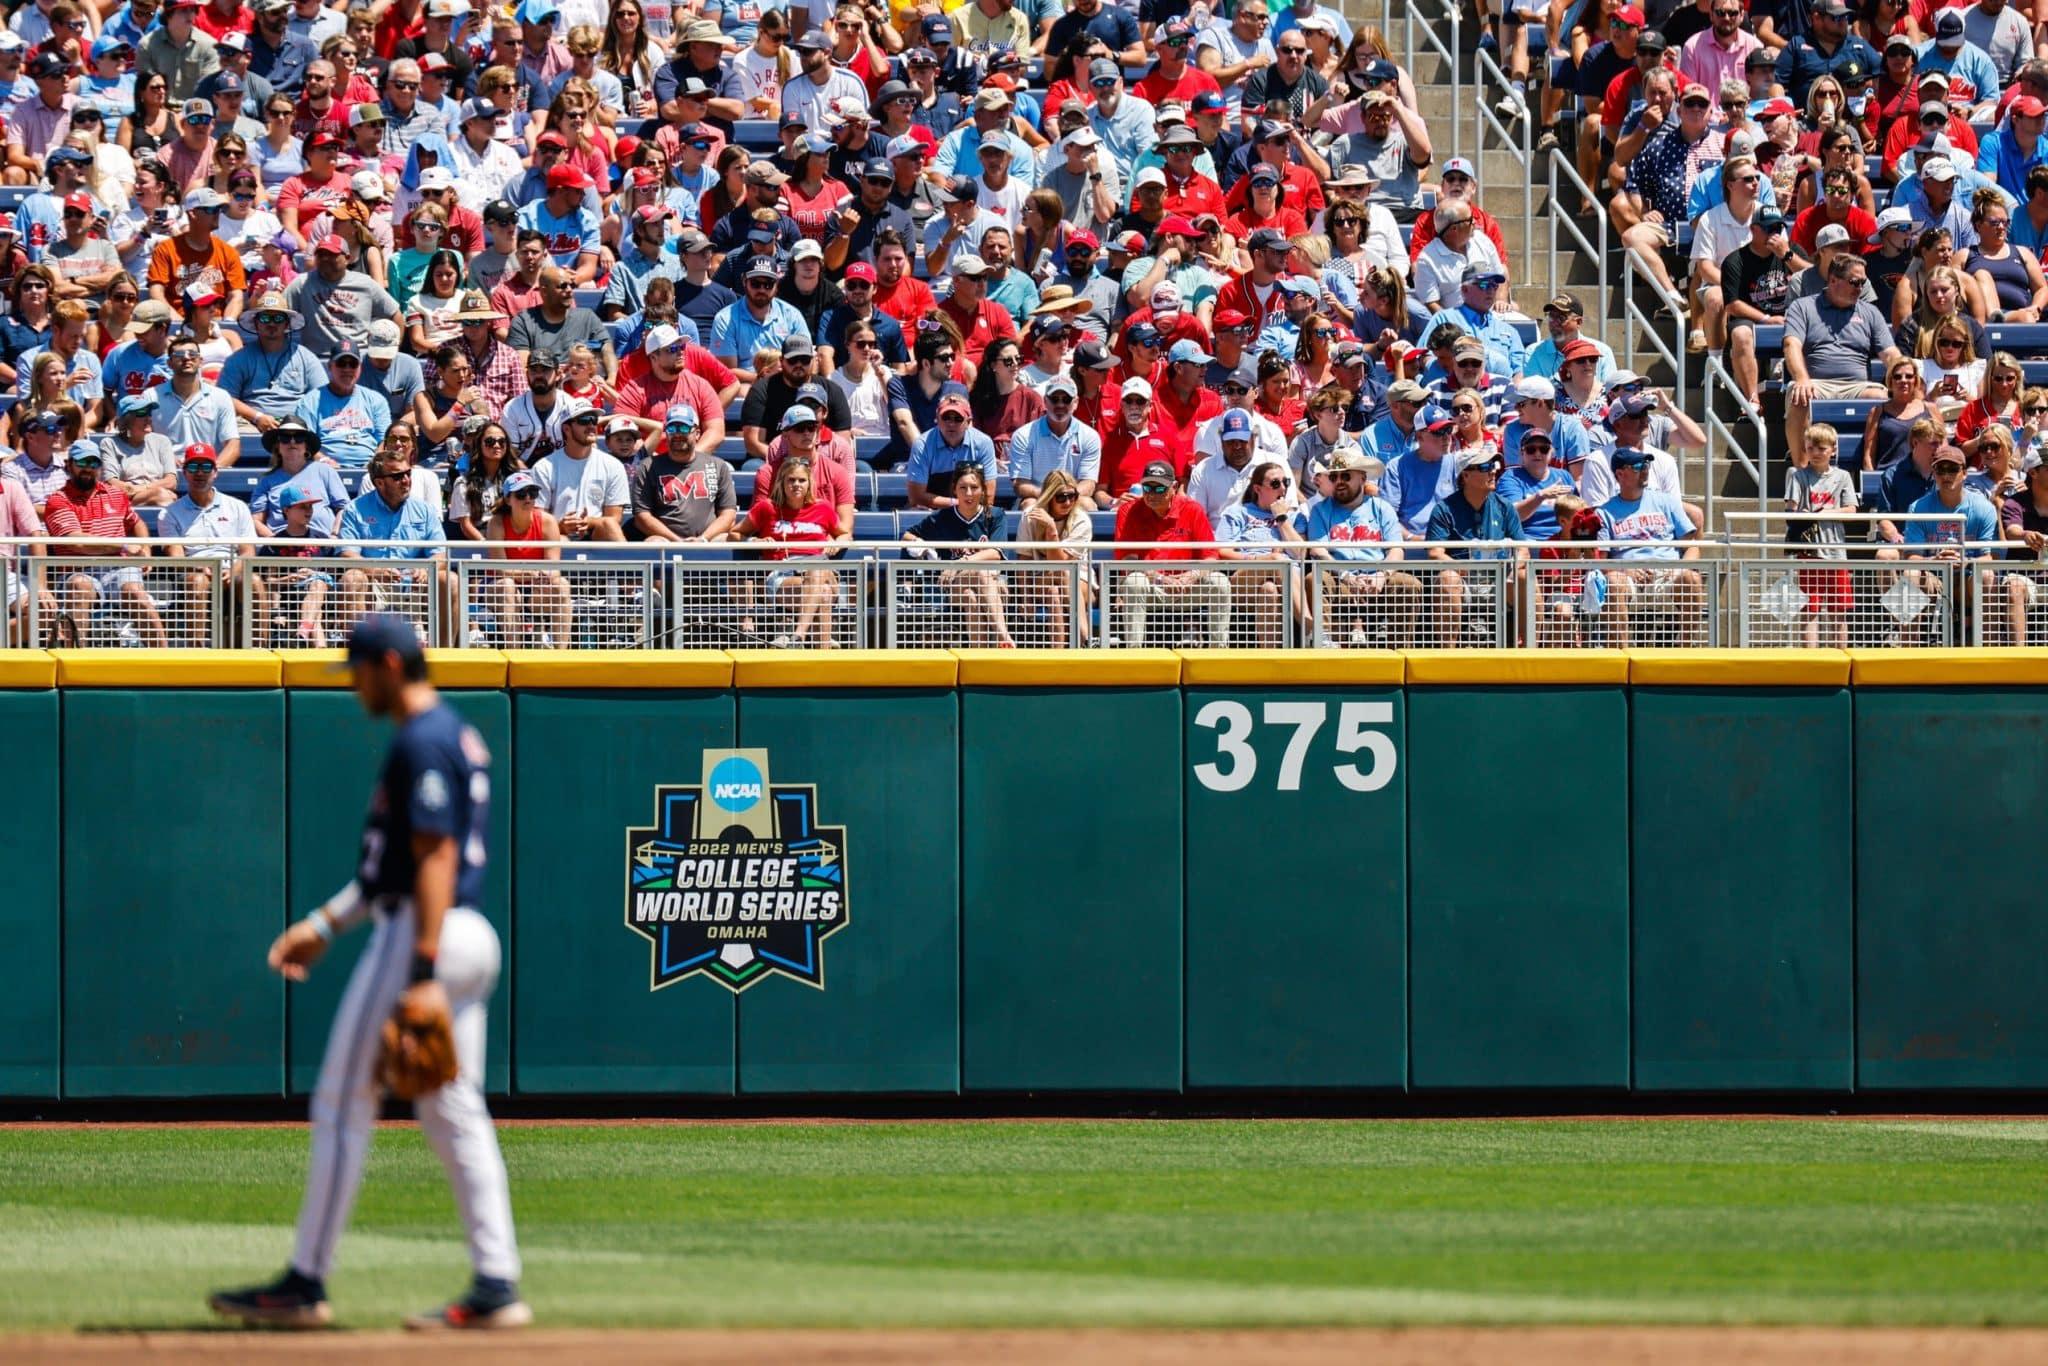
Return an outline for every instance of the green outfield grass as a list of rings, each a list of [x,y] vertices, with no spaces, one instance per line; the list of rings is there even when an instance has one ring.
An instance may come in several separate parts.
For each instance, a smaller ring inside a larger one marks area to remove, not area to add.
[[[532,1300],[545,1321],[562,1325],[1158,1325],[1574,1321],[1960,1323],[2048,1321],[2048,1122],[1462,1122],[1200,1122],[515,1128],[504,1133]],[[269,1275],[286,1259],[306,1153],[297,1129],[0,1130],[0,1328],[203,1325],[205,1290]],[[344,1324],[379,1327],[460,1287],[466,1276],[459,1234],[437,1164],[414,1129],[383,1131],[331,1291]]]

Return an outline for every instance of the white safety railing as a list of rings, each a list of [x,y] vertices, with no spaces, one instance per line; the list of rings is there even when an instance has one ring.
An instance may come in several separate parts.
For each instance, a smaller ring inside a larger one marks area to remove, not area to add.
[[[1638,328],[1647,339],[1650,352],[1667,363],[1674,375],[1672,394],[1674,404],[1684,412],[1687,378],[1685,335],[1689,318],[1683,298],[1657,281],[1634,249],[1624,248],[1621,254],[1624,263],[1622,275],[1624,344],[1627,367],[1641,374],[1643,367],[1637,364]],[[1636,300],[1638,283],[1673,318],[1674,335],[1667,337],[1661,334],[1653,309],[1646,312]]]
[[[1748,401],[1722,361],[1710,355],[1705,358],[1700,421],[1706,435],[1703,468],[1705,480],[1705,510],[1709,527],[1713,524],[1715,506],[1721,475],[1716,466],[1722,456],[1731,459],[1754,480],[1758,490],[1758,511],[1769,511],[1771,494],[1768,472],[1768,447],[1769,429],[1760,409]],[[1748,427],[1753,442],[1746,447],[1741,435],[1718,414],[1716,397],[1724,392],[1732,398],[1738,410],[1738,419]]]
[[[1561,148],[1552,148],[1547,154],[1547,291],[1552,296],[1570,287],[1569,282],[1558,279],[1558,245],[1561,235],[1570,237],[1580,252],[1597,263],[1597,318],[1600,328],[1605,326],[1610,306],[1609,263],[1609,220],[1604,209]],[[1580,197],[1580,214],[1576,216],[1564,207],[1559,198],[1561,184],[1571,187]],[[1592,221],[1595,236],[1589,238],[1582,225],[1580,215]]]
[[[1532,113],[1511,121],[1503,120],[1495,108],[1495,93],[1504,98],[1512,88],[1507,77],[1490,53],[1481,48],[1476,54],[1473,105],[1473,143],[1476,157],[1482,157],[1489,149],[1488,136],[1489,131],[1500,149],[1514,158],[1521,199],[1519,245],[1521,260],[1508,262],[1510,278],[1517,284],[1527,284],[1532,275],[1534,204],[1534,156],[1531,139]]]
[[[1270,559],[1195,559],[1205,549],[1258,554],[1270,547],[1186,543],[1088,546],[1085,559],[911,560],[902,542],[842,544],[834,554],[765,561],[751,548],[621,546],[573,560],[285,558],[267,553],[231,559],[16,557],[15,639],[42,646],[336,648],[365,611],[404,614],[429,644],[540,649],[1102,647],[1344,648],[1825,646],[1914,647],[1952,643],[2006,645],[2048,642],[2048,564],[2007,558],[2018,546],[1961,542],[1960,514],[1800,514],[1732,510],[1726,519],[1759,531],[1651,548],[1636,542],[1403,543],[1401,560],[1324,559],[1356,552],[1353,543],[1293,543]],[[1887,519],[1908,529],[1912,543],[1871,545],[1859,531]],[[1844,542],[1802,540],[1806,524],[1843,522]],[[1113,558],[1155,550],[1174,558]]]
[[[1417,45],[1418,31],[1424,45],[1441,59],[1450,74],[1453,116],[1450,120],[1450,156],[1463,156],[1462,123],[1455,112],[1463,107],[1465,82],[1460,59],[1462,12],[1462,0],[1408,0],[1404,17],[1404,61],[1412,75],[1417,59],[1424,49]],[[1438,148],[1439,165],[1444,152]],[[1434,13],[1422,13],[1426,7]]]

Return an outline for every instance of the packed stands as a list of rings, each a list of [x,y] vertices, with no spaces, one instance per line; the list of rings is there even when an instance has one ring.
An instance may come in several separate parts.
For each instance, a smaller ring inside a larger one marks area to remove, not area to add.
[[[2003,7],[1666,4],[1352,7],[975,0],[956,6],[551,4],[474,9],[464,0],[90,6],[21,7],[0,39],[7,156],[0,191],[0,512],[9,644],[311,648],[336,643],[364,610],[406,612],[432,641],[529,647],[1216,646],[1934,645],[2038,639],[2048,528],[2048,286],[2035,251],[2048,230],[2047,39]]]

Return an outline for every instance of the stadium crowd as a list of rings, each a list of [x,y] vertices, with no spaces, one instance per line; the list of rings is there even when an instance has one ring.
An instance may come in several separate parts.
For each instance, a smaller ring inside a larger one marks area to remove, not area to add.
[[[51,641],[76,641],[111,607],[142,644],[167,640],[161,591],[116,558],[295,559],[245,606],[285,643],[323,643],[339,621],[405,590],[456,597],[445,542],[518,542],[501,559],[548,561],[576,542],[738,543],[734,555],[776,561],[834,555],[888,479],[909,554],[941,559],[1086,558],[1108,536],[1132,559],[1411,561],[1333,576],[1340,595],[1432,603],[1433,635],[1449,642],[1472,587],[1433,561],[1579,557],[1547,542],[1605,540],[1618,618],[1632,592],[1696,602],[1701,511],[1681,498],[1679,461],[1705,434],[1593,336],[1579,296],[1548,298],[1531,347],[1511,310],[1507,245],[1465,158],[1438,159],[1412,83],[1377,32],[1307,4],[990,0],[951,5],[536,0],[476,10],[464,0],[29,1],[0,33],[1,176],[24,198],[0,227],[0,379],[14,394],[0,421],[0,535],[60,538],[32,553],[90,558],[77,572],[6,575],[15,630],[33,598]],[[1628,244],[1668,281],[1689,271],[1697,335],[1756,387],[1755,323],[1782,317],[1801,510],[1853,506],[1853,482],[1804,474],[1829,429],[1803,420],[1814,397],[1864,392],[1868,363],[1903,357],[1863,446],[1902,508],[1946,495],[1945,460],[1962,457],[1969,529],[2042,547],[2048,479],[2035,479],[2048,402],[1981,340],[1988,318],[2037,319],[2048,295],[2033,247],[2048,230],[2047,72],[2030,29],[1995,2],[1939,13],[1880,2],[1851,26],[1834,0],[1751,16],[1731,0],[1700,0],[1648,24],[1636,7],[1590,0],[1502,16],[1517,72],[1548,42],[1545,124],[1577,93],[1579,153]],[[1229,634],[1231,599],[1281,581],[1164,567],[1142,581]],[[495,583],[533,642],[565,638],[572,606],[560,575],[532,569]],[[813,564],[782,579],[803,642],[829,644],[834,577]],[[958,569],[950,582],[988,640],[1010,644],[999,584]],[[1868,141],[1900,180],[1880,221],[1860,154]]]

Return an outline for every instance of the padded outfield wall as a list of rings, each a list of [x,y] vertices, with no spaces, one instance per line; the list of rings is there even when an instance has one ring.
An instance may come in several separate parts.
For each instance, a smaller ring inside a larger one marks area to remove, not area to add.
[[[491,874],[484,907],[508,947],[490,1035],[488,1086],[499,1094],[779,1095],[1570,1089],[1827,1094],[2048,1087],[2048,928],[2032,852],[2034,815],[2048,809],[2048,653],[981,653],[529,655],[450,650],[434,657],[435,678],[496,754]],[[1,823],[0,1098],[295,1096],[309,1089],[353,946],[344,942],[307,984],[288,988],[261,963],[269,938],[346,877],[385,732],[360,714],[326,657],[86,651],[0,654],[0,732],[11,818]]]

